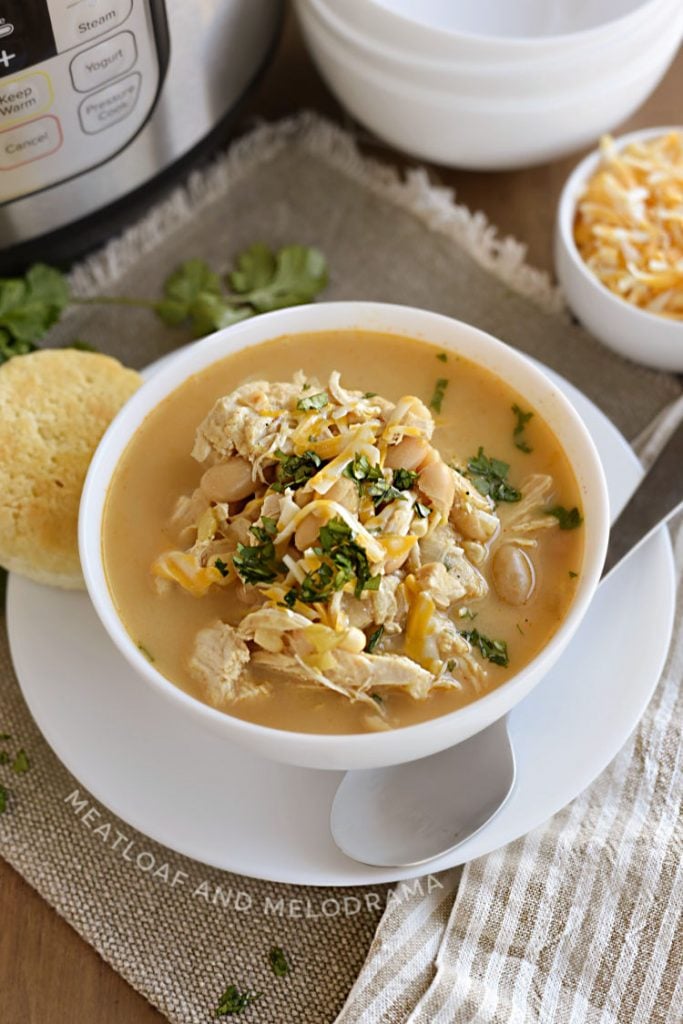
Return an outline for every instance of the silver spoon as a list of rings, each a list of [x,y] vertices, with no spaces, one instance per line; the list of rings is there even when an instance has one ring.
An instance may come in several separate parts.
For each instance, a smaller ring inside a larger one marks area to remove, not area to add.
[[[385,768],[347,771],[336,793],[331,810],[330,825],[333,840],[343,853],[364,864],[382,867],[408,867],[422,864],[453,850],[476,833],[501,810],[513,790],[516,770],[514,753],[505,717],[458,745],[419,760]],[[683,509],[683,422],[676,429],[612,527],[601,583],[657,530]]]

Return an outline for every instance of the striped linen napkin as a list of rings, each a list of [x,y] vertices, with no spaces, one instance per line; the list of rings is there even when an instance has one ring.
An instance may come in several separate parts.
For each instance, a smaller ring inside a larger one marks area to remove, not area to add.
[[[631,739],[599,779],[549,822],[504,848],[439,876],[441,887],[412,886],[413,899],[389,907],[380,924],[363,969],[336,1024],[682,1024],[683,1015],[683,516],[678,516],[672,530],[679,592],[672,648],[655,696]],[[683,417],[683,401],[678,399],[642,433],[636,447],[646,467]]]

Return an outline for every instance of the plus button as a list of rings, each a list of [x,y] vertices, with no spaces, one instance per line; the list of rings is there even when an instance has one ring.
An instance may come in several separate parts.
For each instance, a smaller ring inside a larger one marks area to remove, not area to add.
[[[4,48],[0,53],[0,64],[3,64],[5,68],[9,68],[11,60],[15,58],[16,54],[12,53],[8,53]]]

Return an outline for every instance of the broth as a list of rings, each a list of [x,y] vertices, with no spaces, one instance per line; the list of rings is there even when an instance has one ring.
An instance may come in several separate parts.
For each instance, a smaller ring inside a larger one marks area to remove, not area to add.
[[[525,403],[502,379],[449,351],[446,361],[438,348],[419,339],[359,331],[294,334],[237,352],[191,377],[151,412],[131,440],[114,473],[104,512],[103,557],[109,586],[116,608],[131,637],[170,681],[207,704],[207,693],[187,667],[197,632],[216,619],[237,622],[246,613],[233,588],[212,587],[204,597],[195,597],[174,584],[160,594],[149,568],[162,553],[179,546],[168,520],[178,496],[197,488],[203,469],[191,455],[196,429],[217,400],[250,380],[290,381],[297,368],[325,383],[333,370],[339,370],[344,387],[376,392],[393,402],[410,393],[429,403],[438,378],[448,380],[432,442],[444,458],[462,467],[480,450],[509,464],[508,482],[518,488],[532,473],[552,476],[552,505],[580,507],[579,490],[570,465],[551,429],[536,412],[513,434],[518,421],[511,407]],[[303,686],[290,679],[273,676],[270,694],[241,699],[221,708],[232,715],[275,728],[318,733],[350,733],[408,725],[450,712],[500,685],[533,658],[557,630],[571,605],[583,561],[583,528],[561,529],[553,516],[555,528],[538,530],[535,547],[527,549],[534,562],[535,586],[529,600],[519,607],[504,603],[492,585],[486,597],[456,603],[449,611],[458,630],[506,641],[508,665],[489,662],[473,637],[474,655],[486,673],[475,686],[432,690],[426,699],[416,699],[403,691],[381,691],[385,723],[379,723],[367,705],[322,687]],[[514,512],[515,504],[498,503],[501,521]],[[487,561],[480,570],[490,584],[491,571]]]

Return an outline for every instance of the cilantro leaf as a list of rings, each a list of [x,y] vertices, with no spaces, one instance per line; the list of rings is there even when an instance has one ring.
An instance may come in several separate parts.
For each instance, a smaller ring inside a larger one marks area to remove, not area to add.
[[[443,352],[441,352],[436,355],[436,359],[444,363],[447,362],[448,358],[447,353]]]
[[[35,349],[35,344],[59,318],[69,299],[68,285],[65,276],[59,271],[42,264],[36,264],[30,268],[23,278],[10,278],[0,279],[0,363],[16,355],[25,354]]]
[[[417,481],[419,474],[418,472],[402,468],[394,469],[392,482],[394,487],[401,491],[410,490]]]
[[[276,470],[275,482],[271,485],[272,490],[281,493],[287,488],[297,489],[302,486],[312,477],[316,474],[322,465],[322,459],[312,450],[305,451],[302,455],[286,455],[282,450],[277,450],[275,454],[279,461]]]
[[[366,644],[365,649],[367,653],[372,653],[380,642],[384,633],[384,625],[380,625],[369,637]]]
[[[194,259],[184,262],[167,278],[163,288],[164,299],[156,303],[154,308],[159,317],[169,326],[179,326],[189,319],[194,321],[195,315],[204,327],[206,320],[206,303],[221,297],[221,285],[219,277],[204,260]]]
[[[328,279],[326,260],[319,250],[299,245],[292,245],[280,249],[275,256],[268,259],[265,254],[266,246],[252,247],[248,252],[246,264],[240,263],[236,278],[232,275],[230,281],[239,293],[242,301],[249,304],[258,312],[265,312],[285,307],[309,302],[326,286]]]
[[[237,572],[244,582],[251,584],[265,583],[272,582],[283,569],[283,565],[277,558],[273,541],[277,531],[275,519],[261,516],[260,525],[251,526],[250,531],[259,543],[255,545],[246,545],[238,543],[236,551],[233,555],[233,563]]]
[[[236,262],[238,268],[230,274],[228,279],[231,287],[235,292],[243,294],[266,287],[272,280],[276,271],[276,258],[272,251],[265,244],[256,242],[238,256]]]
[[[571,530],[579,527],[583,522],[583,518],[577,507],[569,509],[558,505],[544,510],[547,515],[551,515],[558,519],[560,530]]]
[[[290,971],[290,966],[284,951],[281,947],[271,947],[269,955],[269,962],[274,974],[278,977],[285,977]]]
[[[8,798],[9,794],[7,789],[0,783],[0,814],[2,814],[6,811],[7,807]]]
[[[534,414],[530,411],[524,412],[516,402],[511,408],[516,418],[516,423],[513,432],[513,439],[516,448],[525,453],[531,453],[533,450],[523,436],[526,424],[530,421]]]
[[[254,1002],[261,997],[261,993],[253,993],[249,990],[240,991],[236,985],[233,984],[228,986],[221,997],[215,1011],[216,1018],[241,1014],[244,1010]]]
[[[327,405],[329,401],[328,396],[326,392],[321,392],[312,395],[308,395],[298,400],[296,407],[298,411],[304,411],[319,410]]]
[[[497,459],[485,456],[483,447],[479,447],[477,456],[469,458],[467,466],[467,473],[474,485],[481,494],[491,497],[495,502],[518,502],[521,498],[521,492],[507,483],[507,476],[509,469],[509,464]]]
[[[27,754],[22,747],[17,753],[11,767],[12,771],[17,774],[25,774],[30,768],[30,763]]]
[[[480,633],[476,628],[472,630],[462,632],[461,635],[467,640],[476,648],[477,648],[483,657],[492,663],[505,667],[509,664],[509,659],[506,642],[501,640],[493,640]]]
[[[430,408],[434,410],[437,414],[441,414],[442,405],[446,390],[450,381],[445,378],[439,378],[436,382],[435,388],[429,403]]]

